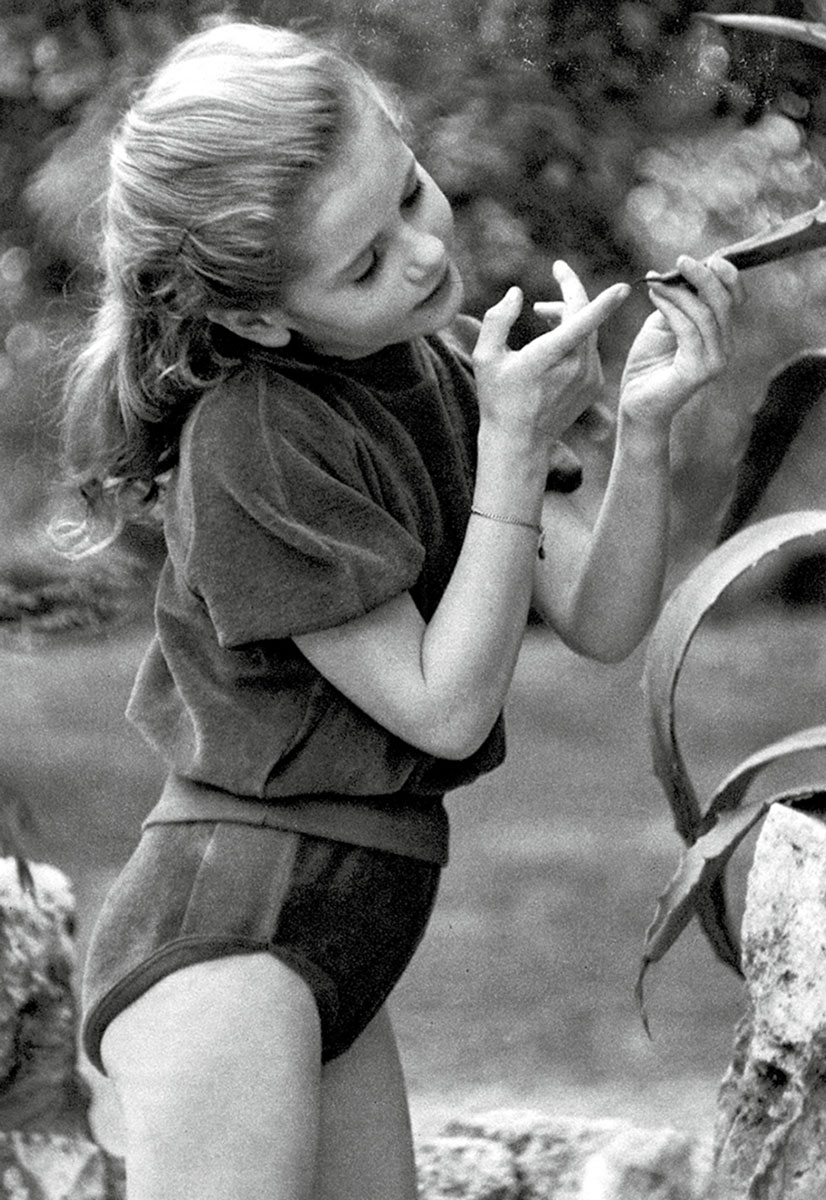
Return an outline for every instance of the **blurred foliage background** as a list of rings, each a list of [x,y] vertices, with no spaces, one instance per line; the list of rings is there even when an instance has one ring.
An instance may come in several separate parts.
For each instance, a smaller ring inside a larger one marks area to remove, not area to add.
[[[98,205],[106,180],[107,136],[135,85],[175,40],[205,22],[235,16],[277,24],[294,23],[335,37],[399,90],[411,119],[411,142],[454,204],[470,310],[480,314],[511,283],[521,283],[529,297],[554,295],[553,259],[565,256],[593,289],[651,267],[629,237],[622,220],[626,198],[636,184],[640,152],[678,132],[701,136],[721,122],[746,128],[777,106],[817,145],[826,114],[821,85],[822,52],[799,43],[717,30],[695,16],[697,10],[773,14],[802,19],[823,18],[822,5],[797,1],[699,4],[688,0],[376,0],[248,0],[229,7],[211,0],[0,0],[0,513],[6,533],[0,564],[0,620],[11,618],[26,593],[33,611],[53,604],[41,588],[42,561],[50,554],[41,526],[54,471],[56,409],[65,346],[90,305],[95,277]],[[64,564],[62,587],[73,587]]]

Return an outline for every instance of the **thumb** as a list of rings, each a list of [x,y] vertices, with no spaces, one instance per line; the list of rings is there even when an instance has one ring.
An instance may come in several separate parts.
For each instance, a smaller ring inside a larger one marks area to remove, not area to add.
[[[499,353],[507,347],[507,339],[514,324],[522,311],[523,297],[521,289],[514,286],[509,289],[501,300],[486,311],[483,318],[474,353],[475,357],[482,358]]]

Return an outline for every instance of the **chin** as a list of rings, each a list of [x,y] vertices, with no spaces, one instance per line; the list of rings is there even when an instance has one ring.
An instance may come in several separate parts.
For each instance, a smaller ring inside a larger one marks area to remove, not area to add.
[[[451,272],[451,287],[445,296],[443,301],[434,312],[431,332],[437,332],[450,324],[461,311],[464,303],[465,294],[463,281],[454,266]]]

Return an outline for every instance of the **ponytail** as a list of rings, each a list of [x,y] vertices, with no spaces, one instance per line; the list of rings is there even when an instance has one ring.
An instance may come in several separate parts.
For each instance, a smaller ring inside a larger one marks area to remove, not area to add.
[[[240,363],[238,341],[230,352],[206,314],[216,306],[257,312],[276,306],[285,284],[306,266],[303,232],[312,182],[335,163],[354,120],[357,96],[369,95],[389,111],[387,100],[369,76],[343,56],[292,31],[243,24],[218,25],[185,41],[160,69],[126,115],[114,140],[106,208],[102,297],[84,345],[67,377],[63,406],[62,455],[66,480],[82,497],[85,509],[81,521],[62,521],[55,532],[70,553],[82,554],[113,541],[126,523],[154,509],[166,473],[175,466],[182,426],[204,391],[225,379]]]

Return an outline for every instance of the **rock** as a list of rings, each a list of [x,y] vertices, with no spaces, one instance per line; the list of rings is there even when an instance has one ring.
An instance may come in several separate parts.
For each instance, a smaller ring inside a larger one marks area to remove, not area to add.
[[[618,1133],[603,1150],[594,1155],[585,1163],[579,1196],[593,1200],[701,1200],[707,1195],[711,1174],[711,1143],[690,1137],[671,1129],[647,1130],[629,1127]]]
[[[505,1146],[479,1138],[459,1136],[443,1136],[418,1145],[416,1159],[420,1195],[427,1200],[517,1200],[519,1193],[517,1176],[512,1156]]]
[[[84,1138],[44,1134],[13,1133],[0,1134],[0,1195],[5,1200],[123,1200],[125,1188],[121,1164],[107,1155],[98,1147]]]
[[[88,1135],[88,1092],[76,1069],[76,1007],[72,981],[74,962],[74,900],[69,882],[61,872],[47,864],[29,864],[33,882],[31,889],[22,887],[15,859],[0,859],[0,1130],[47,1130],[55,1133]]]
[[[59,870],[47,864],[29,864],[32,887],[22,886],[15,858],[0,859],[0,1197],[4,1200],[123,1200],[125,1193],[122,1164],[93,1143],[88,1125],[88,1091],[76,1068],[76,1006],[72,985],[74,963],[74,900],[69,882]]]
[[[711,1147],[706,1141],[670,1129],[642,1130],[620,1120],[593,1121],[550,1117],[532,1111],[503,1110],[450,1122],[440,1136],[417,1147],[422,1200],[438,1200],[449,1195],[472,1200],[704,1200],[710,1183]],[[500,1153],[492,1157],[482,1149],[496,1148]]]
[[[510,1151],[520,1178],[524,1200],[542,1200],[550,1196],[577,1197],[585,1162],[593,1155],[601,1151],[624,1125],[617,1121],[584,1121],[562,1118],[553,1119],[528,1110],[500,1110],[469,1120],[457,1120],[448,1125],[446,1132],[481,1138],[503,1143]]]
[[[743,931],[743,960],[749,1008],[738,1030],[732,1063],[721,1085],[715,1134],[715,1178],[719,1200],[821,1200],[826,1194],[826,1084],[823,1077],[826,1036],[826,824],[781,804],[772,805],[758,840],[748,882]]]

